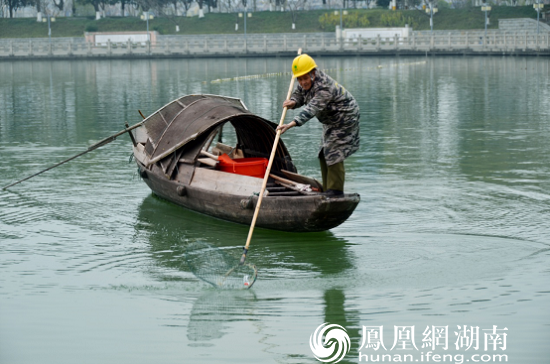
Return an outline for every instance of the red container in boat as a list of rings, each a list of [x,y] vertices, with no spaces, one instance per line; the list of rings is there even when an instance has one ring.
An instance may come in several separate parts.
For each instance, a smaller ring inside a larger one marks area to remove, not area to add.
[[[223,154],[218,157],[219,164],[219,169],[222,171],[255,177],[260,178],[264,178],[266,170],[268,163],[268,159],[264,158],[247,158],[231,159],[227,154]]]

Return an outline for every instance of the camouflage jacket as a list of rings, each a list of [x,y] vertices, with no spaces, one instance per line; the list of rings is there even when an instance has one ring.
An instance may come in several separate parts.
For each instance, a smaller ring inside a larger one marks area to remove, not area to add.
[[[341,162],[359,149],[359,123],[360,113],[358,105],[355,99],[344,87],[340,85],[325,73],[317,69],[315,79],[311,88],[305,92],[299,85],[289,98],[296,102],[295,109],[305,105],[303,110],[293,119],[300,127],[315,116],[323,125],[323,134],[321,146],[319,153],[323,152],[328,166]]]

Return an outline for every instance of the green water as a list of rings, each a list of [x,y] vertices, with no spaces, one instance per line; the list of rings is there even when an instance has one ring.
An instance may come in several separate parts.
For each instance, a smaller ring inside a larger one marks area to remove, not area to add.
[[[259,279],[250,291],[218,291],[191,275],[180,252],[193,241],[205,241],[238,256],[249,228],[203,216],[154,197],[137,175],[129,138],[124,134],[115,142],[0,193],[0,363],[316,363],[309,337],[324,322],[344,326],[351,341],[351,351],[340,363],[359,363],[359,354],[413,355],[413,361],[430,363],[436,353],[447,362],[500,362],[492,354],[506,354],[509,363],[547,363],[550,334],[549,164],[550,60],[543,58],[351,58],[318,58],[317,63],[355,95],[361,108],[361,150],[346,161],[346,190],[361,193],[361,203],[346,224],[325,233],[295,234],[256,229],[248,259],[259,267]],[[255,113],[278,123],[290,80],[287,72],[291,59],[212,59],[208,60],[0,62],[0,185],[4,186],[80,152],[97,141],[141,120],[138,110],[148,115],[177,97],[197,92],[239,97]],[[313,121],[282,136],[300,172],[320,179],[316,153],[322,126]],[[384,349],[363,348],[363,326],[383,327]],[[460,326],[479,327],[479,349],[456,346]],[[434,350],[428,346],[424,330],[447,325],[447,338],[440,337]],[[483,345],[494,324],[507,341],[485,351]],[[416,349],[398,350],[413,327]]]

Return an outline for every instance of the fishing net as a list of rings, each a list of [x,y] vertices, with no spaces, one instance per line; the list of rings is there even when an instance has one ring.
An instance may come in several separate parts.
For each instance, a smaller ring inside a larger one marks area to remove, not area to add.
[[[218,248],[203,242],[199,241],[187,245],[185,259],[192,273],[200,279],[218,288],[239,289],[248,289],[253,285],[257,277],[257,270],[255,266],[250,264],[239,265],[239,258],[230,255]]]

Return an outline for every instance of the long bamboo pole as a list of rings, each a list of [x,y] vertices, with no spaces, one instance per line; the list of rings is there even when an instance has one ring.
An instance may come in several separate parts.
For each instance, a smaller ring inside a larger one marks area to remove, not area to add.
[[[264,177],[263,182],[258,199],[251,224],[248,235],[246,243],[243,249],[243,253],[240,260],[240,265],[244,264],[252,237],[256,222],[258,216],[265,191],[274,159],[277,147],[281,134],[281,130],[278,130],[276,134],[274,142],[268,164]],[[295,78],[296,77],[292,76],[289,88],[286,99],[287,100],[289,99],[292,93],[294,86]],[[284,107],[280,121],[278,126],[283,126],[287,111],[287,107]],[[300,55],[302,51],[301,47],[298,51],[298,55]]]
[[[88,149],[80,153],[58,163],[36,173],[27,177],[12,183],[6,186],[2,187],[2,190],[6,190],[8,188],[18,184],[34,177],[59,166],[68,162],[87,153],[92,151],[113,141],[119,136],[128,132],[142,125],[145,121],[136,124],[106,138],[88,147]]]

